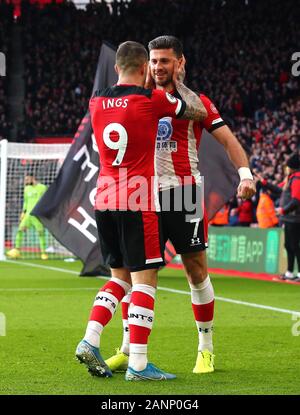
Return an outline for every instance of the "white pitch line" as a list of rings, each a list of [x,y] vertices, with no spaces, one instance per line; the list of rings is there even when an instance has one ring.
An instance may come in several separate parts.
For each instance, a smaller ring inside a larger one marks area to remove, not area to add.
[[[69,273],[78,275],[78,271],[75,271],[53,267],[37,264],[30,263],[19,261],[7,260],[3,263],[7,262],[10,263],[17,265],[22,265],[27,266],[40,268],[50,270],[66,273]]]
[[[295,315],[300,315],[300,311],[296,311],[285,309],[269,306],[253,303],[237,300],[232,299],[223,297],[215,296],[215,299],[220,301],[232,303],[240,305],[243,305],[256,308],[265,309],[278,312]],[[163,287],[159,287],[157,288],[164,291],[171,292],[181,294],[185,294],[190,295],[190,292],[168,288]]]
[[[285,309],[254,303],[237,300],[232,299],[223,297],[215,296],[215,299],[221,301],[235,304],[242,305],[255,308],[268,310],[282,313],[294,315],[300,315],[300,311]],[[92,290],[97,290],[97,288],[93,288],[83,287],[82,288],[78,287],[79,288],[23,288],[9,289],[11,288],[3,289],[0,288],[0,292],[11,291],[69,291]],[[15,264],[28,266],[46,269],[48,270],[78,275],[78,271],[74,271],[60,268],[24,262],[7,260],[7,262]],[[158,286],[158,290],[179,294],[190,295],[190,292]],[[109,279],[109,277],[99,277],[95,278],[102,279]]]

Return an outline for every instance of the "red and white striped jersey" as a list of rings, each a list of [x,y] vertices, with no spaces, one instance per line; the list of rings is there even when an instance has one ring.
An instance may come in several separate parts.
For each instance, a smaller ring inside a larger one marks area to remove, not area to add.
[[[160,118],[157,136],[156,164],[157,172],[159,179],[159,186],[160,190],[165,190],[182,184],[201,183],[200,173],[198,169],[198,153],[203,127],[209,132],[225,124],[214,104],[206,95],[200,93],[200,97],[207,111],[208,115],[204,121],[200,122],[178,119],[173,119],[169,117]],[[173,95],[178,98],[181,98],[177,91]]]

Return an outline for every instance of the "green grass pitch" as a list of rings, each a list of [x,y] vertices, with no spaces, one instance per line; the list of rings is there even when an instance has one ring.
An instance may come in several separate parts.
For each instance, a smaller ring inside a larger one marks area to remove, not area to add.
[[[91,377],[83,366],[76,361],[74,355],[76,346],[83,335],[95,294],[104,281],[96,278],[79,278],[80,262],[66,263],[62,261],[34,261],[35,267],[14,262],[0,262],[0,313],[6,320],[6,337],[2,325],[0,340],[0,394],[94,394],[98,395],[179,394],[190,395],[213,394],[299,394],[300,368],[299,350],[300,342],[300,320],[291,313],[299,310],[300,286],[212,275],[216,297],[222,297],[216,300],[214,334],[216,371],[212,374],[196,375],[192,373],[197,353],[197,333],[192,314],[189,295],[165,290],[157,290],[154,327],[150,339],[149,360],[160,367],[177,375],[177,380],[166,382],[125,382],[123,374],[116,374],[110,379]],[[120,307],[113,319],[102,335],[101,352],[105,358],[109,357],[120,344],[122,332]],[[165,269],[159,275],[159,287],[188,292],[188,286],[182,271]],[[223,299],[231,299],[250,303],[255,306],[228,302]],[[254,305],[274,306],[275,310],[260,308]],[[291,310],[290,314],[277,309]]]

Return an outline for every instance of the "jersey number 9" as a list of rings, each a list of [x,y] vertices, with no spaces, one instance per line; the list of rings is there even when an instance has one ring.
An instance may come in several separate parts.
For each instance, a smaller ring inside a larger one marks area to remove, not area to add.
[[[116,157],[112,164],[113,166],[117,166],[121,164],[123,160],[126,151],[128,140],[128,135],[126,130],[121,124],[117,123],[109,123],[104,129],[103,134],[103,138],[105,145],[109,148],[113,150],[118,150]],[[117,133],[118,137],[118,141],[111,141],[111,133]]]

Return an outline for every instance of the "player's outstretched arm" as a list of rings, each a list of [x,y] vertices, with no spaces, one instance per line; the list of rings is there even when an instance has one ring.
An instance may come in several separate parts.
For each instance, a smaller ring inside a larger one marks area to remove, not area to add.
[[[177,60],[174,61],[173,81],[177,90],[186,104],[186,108],[184,112],[180,118],[182,119],[186,119],[198,121],[203,121],[207,116],[207,111],[199,96],[183,84],[183,82],[185,75],[185,68],[184,70],[185,62],[184,56],[182,62],[179,64]]]
[[[247,156],[244,150],[236,137],[232,132],[228,126],[222,126],[211,133],[225,148],[230,159],[238,171],[241,179],[238,189],[238,196],[244,199],[250,199],[256,192],[256,185],[250,170]]]

